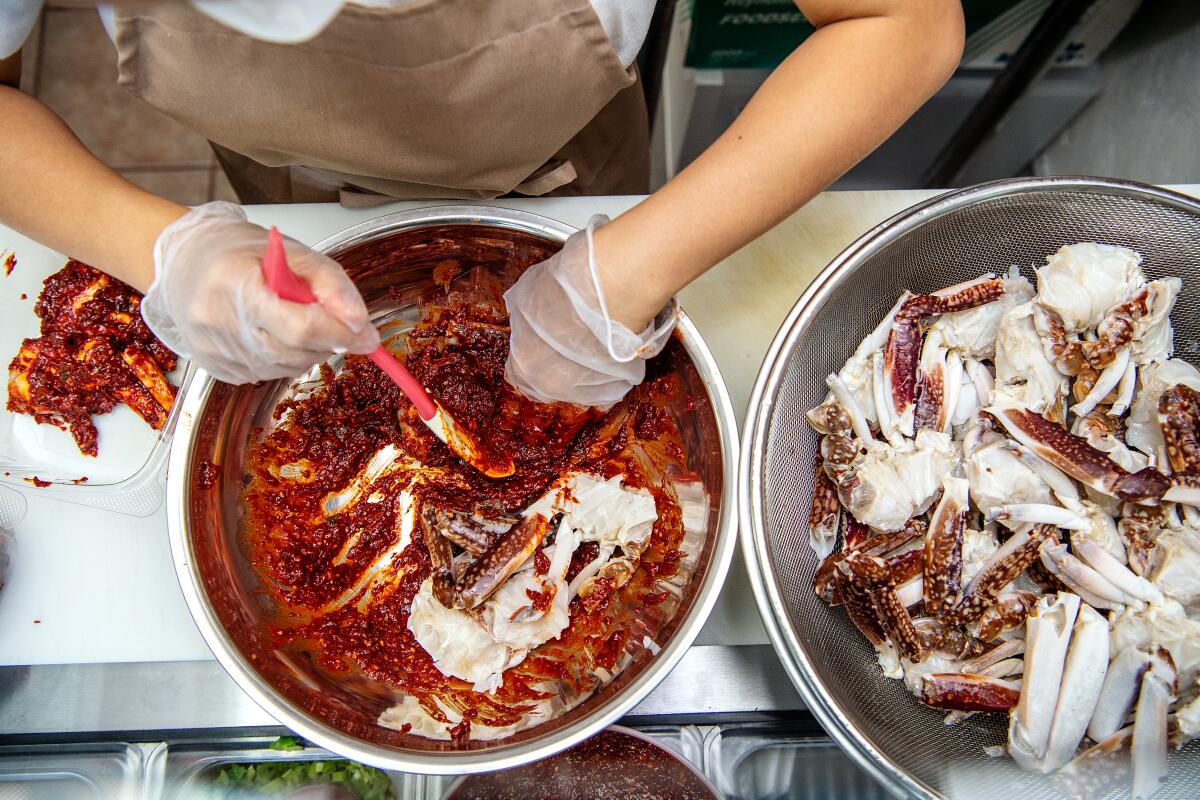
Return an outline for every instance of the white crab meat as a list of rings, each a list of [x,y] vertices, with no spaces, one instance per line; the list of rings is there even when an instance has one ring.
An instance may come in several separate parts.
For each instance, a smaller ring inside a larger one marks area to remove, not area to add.
[[[1077,333],[1095,328],[1112,307],[1128,299],[1146,280],[1141,267],[1141,255],[1127,248],[1090,242],[1065,245],[1046,259],[1045,266],[1038,268],[1036,302],[1058,314],[1068,332]]]
[[[1190,619],[1181,604],[1169,598],[1158,604],[1151,604],[1140,610],[1127,608],[1110,616],[1111,642],[1113,651],[1117,652],[1128,647],[1139,647],[1148,651],[1159,643],[1168,650],[1180,674],[1191,676],[1200,666],[1200,621]]]
[[[408,627],[420,645],[429,653],[440,672],[472,683],[475,691],[490,692],[502,685],[504,671],[522,662],[533,648],[558,636],[569,622],[567,589],[564,579],[579,538],[564,520],[557,529],[555,543],[546,549],[551,565],[546,575],[539,577],[532,568],[520,570],[508,579],[482,606],[482,612],[446,608],[433,595],[432,578],[428,578],[421,586],[411,605]],[[548,612],[526,621],[522,612],[531,605],[527,590],[536,591],[554,590],[554,595]]]
[[[995,363],[995,386],[992,403],[998,405],[1018,405],[1045,415],[1051,414],[1060,406],[1067,389],[1067,378],[1048,360],[1033,321],[1033,304],[1026,302],[1010,308],[1002,317],[997,333]]]
[[[982,531],[968,528],[963,530],[962,551],[962,569],[960,583],[965,586],[971,582],[999,547],[995,534],[989,531]]]
[[[1088,727],[1088,736],[1098,743],[1117,732],[1124,724],[1124,720],[1136,700],[1142,677],[1150,665],[1150,654],[1136,647],[1127,647],[1119,652],[1110,662],[1098,700]]]
[[[1158,458],[1165,447],[1158,419],[1158,404],[1161,397],[1166,391],[1176,385],[1181,384],[1200,392],[1200,371],[1182,359],[1171,359],[1147,365],[1139,370],[1138,390],[1131,405],[1127,423],[1126,442],[1151,458]]]
[[[1189,609],[1200,605],[1200,534],[1189,527],[1163,531],[1155,540],[1150,559],[1150,570],[1146,576],[1163,592]]]
[[[552,489],[532,504],[524,513],[538,513],[551,519],[557,513],[562,513],[566,522],[579,534],[581,541],[593,541],[627,548],[642,546],[649,536],[658,517],[654,497],[647,489],[624,487],[620,475],[606,479],[588,473],[576,472],[557,482]]]
[[[1133,772],[1132,793],[1134,798],[1148,798],[1159,789],[1167,774],[1168,744],[1168,708],[1175,699],[1174,692],[1177,677],[1173,666],[1162,659],[1153,657],[1150,669],[1143,678],[1135,712],[1131,752]]]
[[[1018,273],[1015,277],[1006,278],[1003,283],[1004,293],[995,301],[966,310],[944,314],[930,326],[930,332],[938,332],[949,350],[964,357],[978,360],[995,358],[997,332],[1002,318],[1009,309],[1031,300],[1034,295],[1033,285]]]
[[[903,440],[896,446],[874,440],[865,444],[865,452],[857,458],[847,471],[837,479],[839,497],[844,507],[861,522],[884,532],[898,531],[913,517],[927,510],[937,496],[944,478],[954,470],[959,461],[957,449],[948,434],[922,429],[913,440]]]
[[[1132,348],[1132,357],[1135,364],[1142,365],[1167,359],[1174,354],[1174,336],[1169,316],[1182,286],[1181,280],[1176,277],[1153,280],[1146,285],[1148,314],[1134,321]]]
[[[971,497],[977,508],[987,516],[991,516],[999,507],[1014,504],[1037,504],[1052,505],[1055,501],[1048,485],[1010,449],[1006,445],[1006,440],[1000,437],[973,450],[965,457],[965,472],[971,488]],[[1015,528],[1018,524],[1003,520],[1006,527]]]
[[[1113,558],[1121,564],[1127,563],[1127,555],[1124,544],[1113,519],[1105,510],[1089,500],[1081,500],[1075,510],[1086,522],[1087,526],[1071,531],[1070,538],[1073,549],[1078,550],[1085,541],[1094,543],[1102,548]]]

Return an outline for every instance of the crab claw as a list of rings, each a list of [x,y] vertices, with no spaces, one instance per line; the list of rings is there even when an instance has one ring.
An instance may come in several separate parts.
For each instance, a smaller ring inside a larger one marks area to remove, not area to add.
[[[1103,684],[1087,733],[1094,741],[1103,742],[1119,730],[1137,698],[1143,675],[1150,668],[1151,656],[1133,645],[1122,650],[1110,663]]]
[[[456,604],[455,585],[453,570],[453,555],[450,544],[437,529],[436,514],[432,506],[424,506],[418,516],[424,542],[431,563],[431,584],[434,597],[446,608],[454,608]]]
[[[962,539],[968,505],[968,481],[961,478],[948,477],[943,480],[943,493],[931,519],[924,549],[923,580],[924,600],[927,611],[932,614],[938,614],[958,602],[961,589],[960,581],[962,569]]]
[[[528,559],[539,546],[551,527],[551,521],[543,514],[528,514],[501,536],[465,570],[456,586],[456,603],[459,608],[470,609],[482,604],[489,597]]]
[[[1032,563],[1037,560],[1040,547],[1045,540],[1057,541],[1057,530],[1049,526],[1029,526],[1015,532],[991,556],[965,590],[962,600],[943,616],[949,624],[962,625],[976,623],[995,602],[1001,591]]]
[[[1078,595],[1060,593],[1055,596],[1047,595],[1040,599],[1027,620],[1024,678],[1019,703],[1009,717],[1008,751],[1022,768],[1037,772],[1046,753],[1071,633],[1080,604]]]
[[[860,581],[871,595],[882,627],[904,657],[914,662],[921,662],[926,655],[920,634],[896,590],[896,583],[887,563],[883,559],[860,552],[851,552],[842,563],[854,580]]]
[[[956,673],[933,673],[922,676],[920,702],[935,708],[962,711],[993,712],[1007,712],[1016,706],[1020,695],[1020,690],[1008,681],[976,674]]]
[[[1083,738],[1099,698],[1109,662],[1109,633],[1107,620],[1092,608],[1085,604],[1080,606],[1073,630],[1048,741],[1046,754],[1041,766],[1043,772],[1052,772],[1069,762]]]
[[[1185,384],[1176,384],[1161,395],[1158,404],[1158,418],[1166,448],[1167,457],[1172,470],[1177,473],[1200,471],[1200,393]]]

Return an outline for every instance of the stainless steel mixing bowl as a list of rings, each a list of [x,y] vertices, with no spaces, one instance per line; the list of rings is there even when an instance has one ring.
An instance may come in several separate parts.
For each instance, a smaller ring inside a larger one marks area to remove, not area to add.
[[[185,392],[168,473],[168,521],[175,568],[190,612],[214,655],[242,689],[282,724],[329,750],[383,768],[434,774],[460,774],[514,766],[550,755],[599,731],[625,714],[671,670],[701,629],[724,580],[736,540],[734,522],[734,466],[738,450],[735,418],[715,361],[687,316],[680,318],[677,337],[660,357],[681,380],[683,392],[672,407],[689,449],[689,466],[702,480],[708,504],[708,524],[692,578],[658,639],[659,652],[641,650],[621,674],[579,705],[556,719],[493,742],[470,742],[465,749],[379,727],[375,718],[394,701],[391,689],[362,676],[331,676],[302,654],[275,650],[262,634],[274,607],[259,587],[238,539],[245,453],[255,426],[267,426],[277,401],[293,389],[294,382],[283,381],[236,387],[217,382],[201,372]],[[537,215],[495,208],[441,207],[392,214],[357,225],[315,246],[342,262],[358,285],[377,324],[385,323],[390,334],[416,320],[416,299],[434,288],[433,268],[453,261],[457,270],[516,259],[537,261],[555,251],[574,229]],[[205,462],[221,465],[215,486],[204,487],[200,472]]]
[[[1005,742],[1005,720],[999,715],[976,716],[950,729],[942,724],[943,713],[921,706],[898,682],[882,677],[872,648],[838,608],[830,608],[816,598],[811,584],[818,561],[808,545],[807,529],[817,440],[803,414],[826,396],[825,376],[839,368],[905,289],[925,293],[1016,264],[1032,279],[1032,269],[1063,244],[1089,240],[1127,246],[1142,253],[1148,276],[1178,275],[1185,284],[1174,312],[1176,355],[1200,365],[1200,203],[1189,197],[1134,183],[1082,178],[1004,180],[942,195],[890,218],[850,245],[821,272],[794,306],[771,345],[757,379],[748,410],[739,485],[743,547],[765,625],[791,679],[825,729],[863,766],[897,795],[1015,798],[1061,797],[1043,777],[1019,771],[1007,758],[986,758],[983,747]],[[1195,797],[1200,743],[1172,756],[1170,781],[1155,798]]]

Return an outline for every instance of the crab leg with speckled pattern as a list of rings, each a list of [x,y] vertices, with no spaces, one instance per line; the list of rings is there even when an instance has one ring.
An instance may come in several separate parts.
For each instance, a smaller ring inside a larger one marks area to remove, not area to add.
[[[902,655],[915,663],[923,660],[926,655],[921,636],[906,608],[896,593],[897,583],[885,559],[859,552],[852,552],[844,559],[839,568],[845,569],[854,581],[860,582],[870,595],[882,627]]]
[[[541,514],[531,514],[526,516],[501,536],[465,570],[456,587],[456,603],[460,608],[471,609],[483,603],[529,558],[540,545],[551,527],[551,521]]]
[[[962,569],[962,540],[968,505],[968,481],[962,478],[946,477],[943,482],[942,497],[931,519],[924,549],[923,570],[923,585],[925,609],[931,614],[939,614],[958,602],[961,588],[960,580]]]

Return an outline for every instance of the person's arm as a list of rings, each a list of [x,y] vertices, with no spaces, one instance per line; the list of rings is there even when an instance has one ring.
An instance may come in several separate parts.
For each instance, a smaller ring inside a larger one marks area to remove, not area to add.
[[[15,88],[0,85],[0,187],[0,221],[54,249],[91,264],[145,292],[154,280],[153,246],[162,229],[185,214],[186,208],[135,186],[93,156],[51,109]]]
[[[595,258],[613,319],[639,332],[680,288],[790,215],[882,143],[950,77],[960,60],[963,44],[962,10],[958,0],[796,0],[797,6],[817,30],[771,74],[730,128],[708,149],[661,190],[595,233]]]

